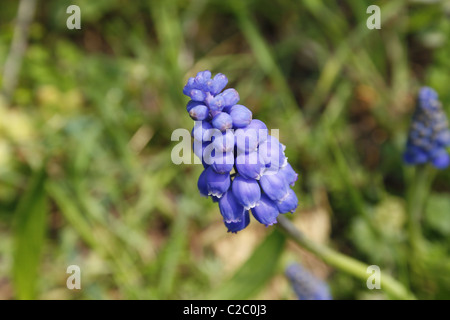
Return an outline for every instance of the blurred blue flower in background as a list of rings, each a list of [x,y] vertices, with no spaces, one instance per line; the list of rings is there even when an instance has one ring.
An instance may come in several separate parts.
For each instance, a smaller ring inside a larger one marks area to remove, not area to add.
[[[329,288],[327,284],[321,280],[317,278],[302,266],[299,264],[293,264],[286,268],[285,272],[286,276],[289,280],[299,300],[332,300],[332,297]]]
[[[443,110],[437,94],[434,90],[428,87],[424,87],[420,89],[417,100],[415,113],[414,112],[404,155],[404,159],[405,163],[413,165],[422,164],[429,162],[435,167],[439,169],[444,169],[448,167],[450,163],[450,157],[446,149],[450,144],[450,132],[446,115]]]
[[[211,71],[202,71],[197,74],[195,78],[190,77],[182,92],[191,98],[186,107],[191,118],[196,121],[192,133],[194,140],[194,152],[202,161],[205,170],[200,176],[197,184],[201,195],[210,196],[214,202],[218,202],[224,223],[229,232],[235,233],[247,227],[250,221],[250,209],[255,219],[266,226],[276,223],[277,216],[281,213],[294,212],[298,204],[298,198],[291,188],[296,182],[298,175],[288,163],[284,152],[285,148],[275,137],[269,135],[267,127],[263,122],[252,118],[252,112],[246,107],[238,103],[240,98],[238,92],[232,88],[222,91],[228,83],[227,77],[220,73],[212,78]]]

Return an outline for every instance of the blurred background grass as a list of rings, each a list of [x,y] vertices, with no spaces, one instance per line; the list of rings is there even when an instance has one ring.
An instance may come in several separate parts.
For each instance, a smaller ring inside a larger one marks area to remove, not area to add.
[[[366,284],[329,267],[310,254],[293,246],[279,231],[252,222],[248,229],[236,235],[227,234],[217,206],[197,193],[196,184],[202,165],[175,165],[170,161],[172,131],[177,128],[191,128],[193,124],[186,111],[182,88],[187,78],[204,69],[227,74],[230,86],[237,89],[244,104],[271,128],[278,128],[290,162],[301,178],[294,188],[301,202],[292,221],[310,237],[394,275],[422,299],[450,299],[450,202],[449,169],[438,173],[426,210],[423,226],[429,249],[414,258],[408,254],[405,230],[405,195],[410,168],[403,167],[401,156],[417,89],[424,84],[437,89],[448,115],[450,102],[450,60],[450,1],[376,1],[381,8],[382,30],[368,30],[366,9],[373,1],[298,1],[182,0],[160,1],[87,0],[72,1],[50,0],[37,2],[18,83],[10,99],[0,101],[0,298],[77,299],[247,299],[295,299],[283,271],[291,261],[299,261],[328,283],[335,299],[385,299],[381,291],[367,289]],[[19,1],[2,1],[0,13],[0,68],[4,68],[11,46]],[[81,267],[81,290],[66,289],[66,268],[73,263]],[[81,30],[66,29],[67,7],[76,3],[81,9]]]

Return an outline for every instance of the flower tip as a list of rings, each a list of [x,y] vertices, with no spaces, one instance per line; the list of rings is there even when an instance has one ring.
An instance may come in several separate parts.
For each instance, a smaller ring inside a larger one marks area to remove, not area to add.
[[[246,206],[244,206],[245,211],[246,210],[249,210],[255,207],[256,207],[256,202],[251,204],[250,204]]]
[[[277,224],[278,221],[276,220],[268,224],[265,224],[265,226],[266,228],[270,226],[274,226],[272,225]]]
[[[214,198],[220,199],[223,195],[223,193],[215,192],[210,192],[209,191],[208,196],[216,197]]]
[[[437,98],[438,96],[437,92],[432,88],[427,86],[424,86],[420,88],[419,93],[419,98]]]
[[[446,153],[442,153],[442,154],[434,159],[433,159],[432,163],[434,167],[440,170],[446,169],[450,164],[450,156]]]
[[[237,223],[242,222],[242,219],[238,218],[234,219],[224,219],[222,220],[226,223]]]

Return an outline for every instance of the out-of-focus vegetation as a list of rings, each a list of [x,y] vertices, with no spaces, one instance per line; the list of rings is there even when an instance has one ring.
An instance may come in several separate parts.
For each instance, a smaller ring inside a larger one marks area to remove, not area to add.
[[[301,177],[295,187],[301,205],[292,217],[295,224],[311,238],[374,266],[398,279],[420,299],[450,299],[450,170],[437,172],[421,223],[426,243],[422,251],[411,253],[407,235],[405,197],[411,170],[402,164],[402,154],[417,89],[423,84],[437,89],[448,115],[450,106],[450,41],[450,1],[380,1],[382,30],[369,30],[366,26],[368,1],[297,1],[185,0],[163,1],[84,0],[74,1],[48,0],[38,1],[16,87],[10,101],[2,99],[0,105],[0,298],[77,299],[247,299],[291,299],[295,296],[284,275],[284,269],[291,261],[301,261],[309,270],[329,283],[334,299],[386,299],[381,290],[368,290],[365,283],[328,266],[312,255],[292,245],[275,227],[265,228],[253,220],[248,229],[235,235],[226,233],[217,205],[199,195],[196,186],[202,165],[174,165],[170,158],[172,146],[171,133],[175,128],[191,128],[193,124],[184,107],[188,99],[181,94],[186,79],[205,69],[226,74],[246,105],[271,128],[278,128],[291,164]],[[4,66],[11,45],[19,1],[2,1],[0,13],[0,72]],[[73,3],[81,7],[82,30],[67,30],[67,7]],[[67,266],[78,265],[81,269],[81,290],[66,289]]]

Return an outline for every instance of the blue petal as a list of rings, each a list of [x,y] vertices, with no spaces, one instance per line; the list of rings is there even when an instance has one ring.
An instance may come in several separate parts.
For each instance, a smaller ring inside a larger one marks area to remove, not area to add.
[[[203,71],[199,71],[196,76],[195,79],[195,80],[199,79],[200,81],[200,83],[204,83],[205,81],[210,79],[211,77],[211,72],[209,70],[205,70]]]
[[[200,104],[190,109],[189,114],[190,116],[193,120],[202,121],[208,118],[209,114],[209,110],[207,106]]]
[[[252,179],[247,179],[239,175],[237,175],[234,179],[232,183],[232,191],[235,197],[240,204],[244,206],[247,210],[256,206],[256,203],[260,200],[261,194],[261,190],[259,185],[256,180]]]
[[[205,150],[208,146],[211,143],[209,142],[202,142],[195,140],[194,139],[193,148],[194,153],[202,162],[206,160],[205,155]],[[205,164],[209,165],[212,163],[207,163]]]
[[[232,123],[232,119],[230,115],[224,112],[220,112],[213,117],[212,122],[213,127],[220,130],[220,131],[224,131],[228,129],[231,129],[233,125]]]
[[[222,111],[223,107],[224,109],[225,102],[223,97],[219,95],[215,97],[210,97],[209,101],[207,98],[207,103],[212,111]]]
[[[198,187],[198,189],[201,195],[205,197],[208,197],[208,191],[206,179],[206,170],[203,170],[199,177],[197,185]]]
[[[232,106],[229,113],[232,118],[233,127],[236,128],[242,128],[248,126],[252,120],[252,112],[246,107],[242,105],[236,105]]]
[[[186,106],[186,109],[188,113],[189,113],[192,108],[199,105],[203,105],[203,102],[196,101],[190,100],[189,101]]]
[[[220,73],[218,73],[214,78],[212,82],[210,87],[209,88],[209,92],[210,90],[211,94],[216,95],[222,91],[224,89],[228,82],[228,80],[226,76]]]
[[[250,179],[260,179],[261,175],[265,168],[264,165],[260,159],[257,152],[252,152],[247,154],[243,153],[239,154],[236,158],[236,168],[239,174],[245,178]]]
[[[284,149],[282,144],[280,144],[278,140],[274,136],[269,136],[266,141],[260,144],[258,150],[259,155],[262,161],[265,165],[267,171],[276,172],[287,163],[286,158],[284,154]]]
[[[269,198],[274,201],[280,201],[287,197],[289,188],[288,184],[285,180],[283,175],[279,173],[274,174],[269,174],[263,175],[260,179],[260,184],[262,189]]]
[[[253,119],[250,123],[245,129],[247,131],[249,130],[254,131],[258,139],[258,143],[262,143],[262,142],[266,141],[269,136],[268,131],[268,129],[264,122],[261,121],[257,119]]]
[[[240,153],[248,153],[254,151],[255,151],[258,146],[258,138],[255,130],[252,129],[248,130],[244,129],[237,129],[235,132],[235,136],[237,151]]]
[[[243,216],[245,210],[243,206],[237,202],[232,192],[228,191],[219,199],[219,208],[225,222],[229,223],[232,222],[240,222]]]
[[[210,123],[206,121],[195,121],[194,127],[193,127],[192,131],[192,135],[194,139],[198,141],[202,141],[207,142],[205,141],[210,141],[212,134],[218,129],[214,129]]]
[[[194,90],[194,78],[191,77],[189,78],[187,83],[183,89],[183,94],[187,96],[190,96],[190,93],[193,88]]]
[[[431,88],[427,87],[422,87],[419,92],[418,97],[418,101],[423,108],[428,109],[432,109],[433,105],[433,102],[438,100],[438,95],[436,91]]]
[[[189,96],[190,96],[192,100],[197,101],[202,101],[206,98],[206,94],[201,90],[197,89],[193,89],[189,92]]]
[[[426,153],[419,148],[414,146],[409,146],[411,147],[408,147],[405,153],[403,158],[405,163],[407,164],[414,165],[426,163],[428,161],[428,157],[427,153]]]
[[[443,150],[437,154],[432,160],[432,165],[438,169],[444,169],[448,167],[450,163],[450,158],[448,154],[445,150]]]
[[[229,173],[233,169],[234,163],[234,156],[233,152],[219,153],[218,152],[216,156],[214,151],[214,154],[211,159],[211,165],[214,170],[218,173],[222,174]]]
[[[229,222],[231,223],[224,222],[228,230],[228,232],[235,233],[244,229],[249,225],[250,221],[249,211],[245,211],[242,217],[239,222]]]
[[[436,142],[440,144],[440,146],[445,147],[450,146],[450,130],[445,130],[441,132],[437,135]]]
[[[290,186],[294,186],[298,178],[298,174],[293,170],[292,166],[288,163],[287,165],[281,168],[279,172],[281,173],[286,181]]]
[[[235,140],[235,136],[232,130],[226,130],[226,131],[222,133],[220,137],[215,137],[213,144],[215,148],[216,151],[221,152],[229,152],[234,150]]]
[[[212,167],[208,167],[205,174],[206,176],[206,180],[208,192],[208,196],[209,195],[215,196],[219,198],[229,189],[231,183],[229,174],[220,174],[215,172]]]
[[[295,193],[292,189],[289,189],[288,192],[287,197],[284,198],[281,202],[277,202],[276,204],[278,209],[280,213],[285,213],[289,212],[293,213],[296,209],[298,205],[298,201],[297,197]]]
[[[229,89],[227,89],[220,94],[218,95],[221,96],[223,98],[224,102],[224,107],[231,107],[235,105],[239,100],[240,98],[238,93],[235,89],[231,88]]]
[[[253,215],[257,221],[266,226],[272,225],[278,221],[276,219],[279,214],[278,208],[277,208],[276,204],[265,195],[263,194],[255,207],[251,209]]]
[[[205,71],[198,72],[194,80],[194,84],[195,88],[205,91],[207,90],[207,86],[206,85],[207,81],[211,79],[211,72],[207,70]]]

